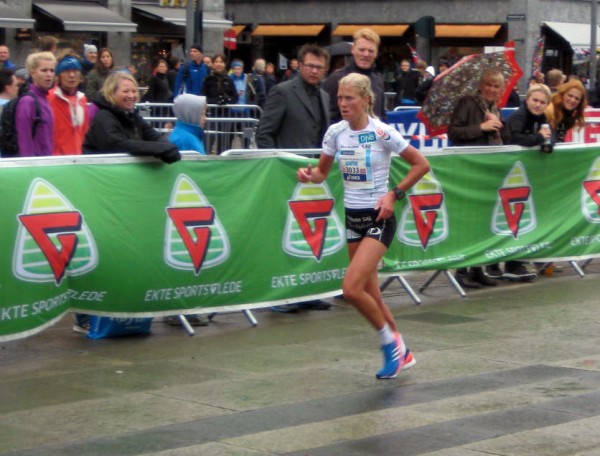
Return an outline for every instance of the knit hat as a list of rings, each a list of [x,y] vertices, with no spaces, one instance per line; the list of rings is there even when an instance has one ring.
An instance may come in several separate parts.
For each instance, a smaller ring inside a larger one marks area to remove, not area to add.
[[[239,60],[233,60],[230,66],[231,66],[231,68],[239,67],[243,67],[243,63]]]
[[[96,52],[97,54],[98,50],[97,47],[95,45],[91,44],[84,44],[84,56],[87,57],[89,53]]]
[[[16,70],[15,69],[14,75],[18,78],[25,80],[25,81],[29,79],[30,75],[28,70],[24,67],[21,67]]]
[[[203,49],[201,44],[195,43],[190,46],[190,49],[195,49],[203,53]]]
[[[83,67],[79,59],[73,56],[67,56],[61,60],[56,67],[55,74],[58,75],[63,72],[72,70],[83,71]]]

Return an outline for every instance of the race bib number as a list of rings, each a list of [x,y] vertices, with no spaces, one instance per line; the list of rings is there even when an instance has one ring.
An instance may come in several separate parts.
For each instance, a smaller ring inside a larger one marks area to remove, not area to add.
[[[339,158],[342,175],[347,188],[356,189],[374,189],[372,164],[371,161],[371,148],[357,148],[355,149],[341,149],[338,158]]]

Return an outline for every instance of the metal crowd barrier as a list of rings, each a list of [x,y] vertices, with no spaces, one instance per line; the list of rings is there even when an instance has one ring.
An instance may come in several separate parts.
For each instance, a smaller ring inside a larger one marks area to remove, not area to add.
[[[262,113],[261,107],[254,105],[236,105],[208,105],[207,120],[204,130],[205,134],[204,141],[207,153],[219,155],[224,151],[232,148],[243,149],[251,149],[256,147],[255,140],[255,132]],[[173,103],[139,103],[137,106],[143,118],[147,121],[157,130],[162,133],[167,134],[173,130],[177,119],[173,112]]]

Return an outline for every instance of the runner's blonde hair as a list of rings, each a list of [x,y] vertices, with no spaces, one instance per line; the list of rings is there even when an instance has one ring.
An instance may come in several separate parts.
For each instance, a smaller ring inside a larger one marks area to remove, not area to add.
[[[351,86],[356,88],[361,98],[368,100],[367,113],[370,117],[379,118],[374,113],[375,95],[372,89],[371,82],[367,76],[357,73],[350,73],[344,77],[339,81],[339,85]]]

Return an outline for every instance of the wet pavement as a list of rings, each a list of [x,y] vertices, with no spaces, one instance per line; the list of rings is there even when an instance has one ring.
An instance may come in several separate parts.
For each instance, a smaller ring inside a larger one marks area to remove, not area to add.
[[[377,335],[353,309],[336,298],[330,311],[302,311],[296,314],[253,311],[259,326],[253,327],[242,313],[216,315],[209,326],[196,328],[196,335],[190,338],[183,329],[155,321],[150,335],[92,341],[72,331],[70,315],[40,334],[18,341],[0,343],[0,455],[228,455],[239,456],[278,455],[344,456],[387,455],[472,456],[495,455],[517,456],[600,455],[600,259],[588,265],[581,279],[566,262],[552,277],[542,276],[530,284],[506,283],[469,292],[463,299],[440,274],[420,296],[422,304],[417,306],[396,280],[383,293],[418,363],[392,380],[375,380],[381,361]],[[417,291],[432,273],[417,273],[404,276]]]

